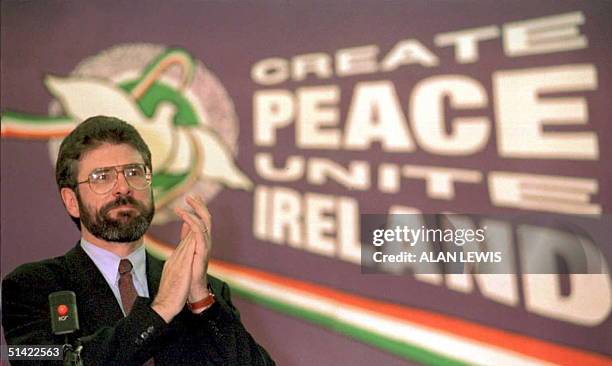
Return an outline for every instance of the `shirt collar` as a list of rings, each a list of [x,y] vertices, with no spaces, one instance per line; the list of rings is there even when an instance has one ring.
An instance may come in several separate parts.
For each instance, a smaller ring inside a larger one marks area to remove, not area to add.
[[[96,265],[108,283],[113,286],[117,286],[119,278],[118,267],[119,269],[119,263],[122,258],[114,253],[99,247],[89,242],[83,238],[81,238],[81,245],[83,249]],[[146,255],[145,246],[141,245],[134,251],[125,258],[130,260],[133,266],[132,273],[136,281],[142,284],[146,284]]]

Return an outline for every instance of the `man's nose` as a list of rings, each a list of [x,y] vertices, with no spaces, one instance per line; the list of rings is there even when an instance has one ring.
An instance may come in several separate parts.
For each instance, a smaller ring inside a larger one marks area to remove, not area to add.
[[[117,180],[114,189],[113,193],[116,195],[126,195],[131,193],[132,189],[128,183],[123,172],[124,171],[121,171],[117,172]]]

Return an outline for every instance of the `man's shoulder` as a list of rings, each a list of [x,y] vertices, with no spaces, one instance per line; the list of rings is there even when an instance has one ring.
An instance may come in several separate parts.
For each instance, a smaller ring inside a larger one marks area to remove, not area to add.
[[[66,263],[66,256],[64,255],[38,261],[22,264],[4,277],[3,282],[31,283],[33,281],[43,281],[48,283],[63,277],[69,270],[69,269]]]
[[[210,285],[213,289],[213,292],[218,293],[222,293],[220,292],[224,289],[223,288],[228,286],[224,281],[212,275],[208,274],[207,279]]]

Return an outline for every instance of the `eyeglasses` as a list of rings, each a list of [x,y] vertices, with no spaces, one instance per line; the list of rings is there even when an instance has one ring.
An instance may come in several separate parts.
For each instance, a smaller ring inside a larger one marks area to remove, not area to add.
[[[94,170],[89,174],[88,179],[77,183],[79,184],[88,183],[92,191],[98,194],[105,194],[111,191],[116,185],[119,173],[122,172],[126,181],[131,188],[138,190],[145,190],[151,183],[151,174],[145,164],[129,164],[125,165],[98,168]]]

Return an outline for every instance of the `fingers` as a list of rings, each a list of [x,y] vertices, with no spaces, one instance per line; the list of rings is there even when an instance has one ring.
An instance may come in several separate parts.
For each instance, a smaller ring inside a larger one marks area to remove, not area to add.
[[[180,237],[181,240],[183,240],[190,231],[189,226],[185,223],[184,222],[181,226]],[[177,212],[177,216],[179,216],[180,218],[180,216]]]
[[[184,251],[186,247],[188,247],[193,240],[194,239],[194,235],[192,231],[189,231],[185,237],[179,243],[175,249],[175,251],[173,252]]]
[[[195,246],[195,254],[205,255],[209,251],[211,247],[210,237],[207,229],[202,227],[203,223],[192,214],[184,212],[182,212],[181,217],[189,226],[191,230],[190,232],[194,234],[195,242],[197,243]]]
[[[176,211],[181,218],[188,225],[191,232],[206,234],[209,232],[209,227],[203,221],[193,214],[177,207]]]
[[[175,209],[176,214],[184,221],[181,230],[181,236],[187,231],[194,234],[195,242],[194,254],[199,258],[206,261],[207,254],[210,250],[212,246],[210,229],[211,227],[211,216],[202,199],[198,197],[188,196],[185,201],[193,208],[194,212],[189,212],[180,208]]]
[[[195,241],[194,235],[191,230],[179,244],[168,259],[167,262],[172,262],[184,260],[186,255],[193,254],[195,249],[194,245]]]
[[[181,238],[183,238],[189,228],[203,233],[208,233],[210,236],[211,227],[212,223],[211,216],[203,200],[197,196],[186,196],[186,202],[193,208],[194,212],[189,212],[181,208],[175,208],[174,212],[186,222],[188,226],[183,225],[181,228]],[[192,217],[193,220],[187,220],[188,216]],[[192,228],[192,226],[195,221],[196,225]]]
[[[188,196],[186,200],[188,204],[192,207],[197,215],[204,223],[206,227],[210,230],[211,226],[211,216],[205,204],[201,198],[196,196]]]

